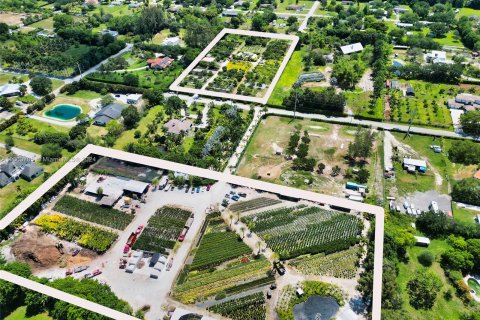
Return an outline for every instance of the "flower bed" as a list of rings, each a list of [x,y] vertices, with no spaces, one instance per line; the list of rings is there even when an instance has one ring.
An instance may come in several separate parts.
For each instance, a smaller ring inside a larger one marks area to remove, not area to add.
[[[206,308],[210,311],[217,313],[234,320],[242,320],[246,319],[253,320],[264,320],[266,315],[266,303],[264,295],[261,291],[253,294],[242,297],[238,299],[232,300],[215,305],[208,308]]]
[[[73,216],[85,220],[120,230],[124,230],[131,222],[133,218],[133,215],[124,213],[124,212],[114,209],[101,206],[91,202],[83,200],[68,195],[64,195],[55,205],[53,209],[54,210],[63,214]]]
[[[60,238],[68,241],[75,242],[84,247],[94,250],[99,253],[105,252],[118,237],[116,233],[100,228],[91,225],[87,223],[82,223],[72,219],[56,214],[52,215],[45,215],[40,217],[34,221],[35,225],[39,226],[42,231],[53,234]]]

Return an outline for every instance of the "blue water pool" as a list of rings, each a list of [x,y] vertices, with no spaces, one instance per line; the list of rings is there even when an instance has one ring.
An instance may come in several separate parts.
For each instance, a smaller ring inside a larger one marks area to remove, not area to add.
[[[293,311],[295,320],[329,320],[337,313],[339,309],[339,305],[333,297],[329,297],[315,295],[310,297],[304,302],[298,304],[294,306]]]
[[[56,120],[66,121],[74,119],[77,116],[82,112],[82,109],[78,106],[67,104],[60,104],[55,106],[51,109],[45,112],[44,116],[51,118],[58,119]]]

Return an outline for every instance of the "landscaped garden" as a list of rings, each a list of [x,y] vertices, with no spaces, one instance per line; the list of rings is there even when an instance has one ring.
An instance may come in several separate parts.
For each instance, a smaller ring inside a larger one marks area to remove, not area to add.
[[[53,209],[54,210],[61,213],[79,218],[84,220],[120,230],[124,230],[130,223],[133,219],[133,215],[124,213],[124,212],[111,208],[104,207],[94,203],[71,196],[65,195],[56,203]]]
[[[173,249],[177,239],[184,227],[186,222],[192,213],[190,211],[176,207],[164,206],[156,211],[154,215],[149,219],[148,224],[132,248],[135,250],[143,250],[153,252],[165,253],[167,249]]]
[[[237,203],[235,203],[229,206],[229,210],[233,212],[244,212],[248,211],[255,210],[266,207],[281,203],[281,201],[277,199],[264,197],[260,197],[258,198],[257,198],[245,201],[241,201]]]
[[[71,242],[75,242],[82,246],[93,250],[99,253],[105,252],[117,238],[119,236],[114,232],[93,226],[87,223],[83,223],[57,214],[45,215],[41,216],[34,221],[34,224],[38,226],[44,232],[53,234],[60,238]]]

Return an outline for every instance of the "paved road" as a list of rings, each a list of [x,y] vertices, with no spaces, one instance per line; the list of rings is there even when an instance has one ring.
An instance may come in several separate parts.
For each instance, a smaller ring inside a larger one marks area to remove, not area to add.
[[[323,121],[357,126],[355,125],[369,126],[373,128],[382,129],[391,131],[406,132],[408,131],[408,125],[382,122],[368,120],[356,119],[353,116],[343,117],[328,116],[320,114],[313,114],[297,112],[295,116],[308,119],[314,119]],[[412,126],[410,129],[411,133],[423,134],[442,137],[459,138],[480,140],[480,137],[475,137],[456,132],[429,128],[416,127]],[[250,105],[245,103],[224,101],[218,101],[208,98],[202,97],[197,101],[200,102],[207,103],[212,102],[217,105],[220,105],[226,103],[233,103],[243,110],[250,110]],[[271,114],[285,116],[293,116],[294,112],[290,110],[274,108],[268,108],[267,114]],[[178,97],[186,101],[191,98],[189,95],[183,94],[178,94]]]
[[[320,3],[319,1],[315,1],[313,5],[314,6],[312,6],[299,27],[298,31],[302,32],[306,32],[305,31],[308,25],[308,21],[309,19],[314,13],[318,7]]]
[[[38,154],[28,151],[16,147],[12,147],[11,150],[14,153],[19,156],[23,156],[33,160],[34,161],[38,160],[41,156]],[[4,143],[0,143],[0,148],[2,148],[6,149],[6,145]]]

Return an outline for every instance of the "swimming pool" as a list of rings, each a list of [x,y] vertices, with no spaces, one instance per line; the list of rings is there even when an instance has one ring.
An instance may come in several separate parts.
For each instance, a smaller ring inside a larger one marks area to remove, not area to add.
[[[51,109],[45,112],[44,115],[45,117],[52,118],[57,120],[66,121],[74,119],[74,118],[82,112],[82,110],[79,106],[67,104],[60,104],[55,106]]]

